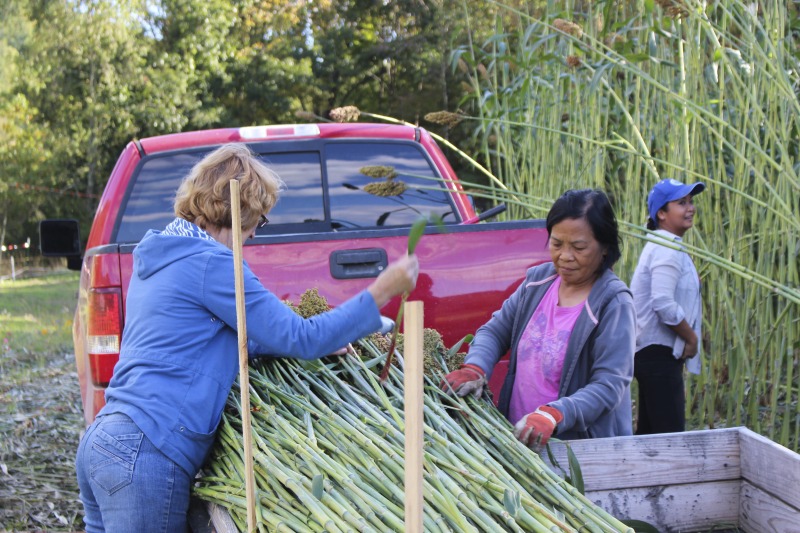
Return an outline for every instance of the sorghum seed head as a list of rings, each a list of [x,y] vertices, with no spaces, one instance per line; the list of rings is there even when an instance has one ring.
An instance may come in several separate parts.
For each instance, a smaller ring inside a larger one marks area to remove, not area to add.
[[[675,18],[681,18],[689,15],[689,10],[683,0],[654,0],[665,12],[668,17]]]
[[[553,26],[558,30],[568,34],[579,38],[582,36],[583,32],[582,28],[577,24],[573,22],[558,18],[553,21]]]
[[[401,181],[387,180],[387,181],[371,183],[364,186],[363,190],[368,193],[377,196],[385,197],[398,196],[407,190],[406,184]]]
[[[364,175],[377,179],[381,178],[392,179],[397,176],[397,172],[390,166],[372,165],[374,166],[367,166],[359,168],[359,172]]]
[[[284,302],[298,314],[304,318],[308,318],[326,312],[331,309],[326,299],[319,293],[317,288],[307,290],[301,295],[299,303],[295,305],[288,301]]]
[[[342,107],[332,109],[329,114],[330,118],[336,122],[353,122],[359,119],[360,111],[356,106],[344,106]]]
[[[427,113],[424,117],[427,121],[437,124],[443,125],[452,128],[461,122],[463,118],[461,114],[445,111]]]

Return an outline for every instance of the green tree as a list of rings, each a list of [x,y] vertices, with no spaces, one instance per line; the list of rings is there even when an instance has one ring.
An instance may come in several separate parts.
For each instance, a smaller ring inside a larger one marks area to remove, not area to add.
[[[421,121],[426,112],[449,108],[463,90],[451,82],[450,49],[466,37],[463,4],[454,0],[378,2],[355,0],[286,3],[280,0],[75,0],[64,2],[10,0],[0,8],[0,97],[6,134],[38,141],[43,160],[35,172],[16,171],[14,179],[28,187],[25,201],[37,205],[26,224],[32,228],[41,216],[74,216],[83,221],[84,235],[112,167],[123,146],[133,138],[204,128],[293,122],[301,109],[324,117],[332,107],[348,105],[437,128]]]
[[[10,243],[19,243],[26,238],[35,236],[36,223],[31,223],[31,218],[41,215],[41,206],[49,191],[43,186],[39,185],[39,176],[46,175],[50,169],[49,158],[50,154],[45,145],[46,131],[35,123],[35,112],[22,94],[0,99],[0,214],[0,246]]]
[[[425,112],[442,108],[447,102],[446,84],[449,43],[454,16],[450,7],[440,2],[401,1],[386,3],[356,0],[287,3],[275,0],[164,0],[152,8],[148,20],[156,51],[176,64],[184,65],[190,91],[203,105],[190,117],[189,127],[275,123],[293,121],[296,110],[307,110],[323,117],[333,107],[351,105],[415,121]]]
[[[230,42],[235,48],[228,66],[225,78],[215,77],[213,89],[215,98],[224,106],[223,123],[227,125],[245,125],[294,122],[294,113],[303,108],[302,103],[317,92],[312,75],[311,60],[302,53],[306,41],[307,13],[311,5],[305,2],[287,3],[277,0],[246,0],[238,3],[236,23],[231,31]]]
[[[10,243],[17,243],[32,235],[33,228],[27,223],[30,213],[35,213],[44,195],[42,191],[31,187],[32,182],[38,181],[38,176],[47,173],[49,151],[43,147],[46,131],[36,123],[37,112],[24,95],[15,93],[12,81],[18,77],[21,52],[31,39],[33,25],[21,3],[12,0],[0,8],[0,246]]]
[[[111,165],[120,146],[138,131],[130,105],[142,64],[129,13],[119,4],[113,6],[105,2],[79,2],[69,3],[51,2],[34,12],[36,32],[27,50],[18,88],[39,111],[39,119],[51,132],[49,145],[57,162],[58,174],[52,178],[60,188],[70,191],[78,191],[93,199],[100,191],[104,181],[98,176]],[[90,201],[86,207],[94,207]]]
[[[399,0],[395,2],[374,2],[367,0],[345,0],[329,3],[309,12],[309,39],[305,53],[312,62],[313,77],[319,93],[311,103],[311,110],[322,115],[332,108],[344,105],[355,105],[361,109],[392,116],[414,122],[419,120],[424,113],[438,109],[447,103],[446,72],[443,68],[447,57],[452,26],[450,5],[446,2],[422,2],[411,0]]]
[[[35,226],[43,216],[66,216],[78,218],[82,223],[85,235],[108,176],[122,148],[135,137],[178,131],[189,122],[188,114],[201,107],[189,90],[185,75],[170,58],[151,52],[153,39],[145,34],[139,3],[134,1],[83,0],[64,2],[21,2],[20,6],[27,7],[29,20],[34,24],[31,35],[19,49],[16,82],[9,93],[23,96],[27,104],[28,116],[43,133],[39,146],[47,156],[47,172],[21,174],[16,178],[26,184],[29,190],[48,191],[39,198],[36,210],[29,211],[28,226]]]

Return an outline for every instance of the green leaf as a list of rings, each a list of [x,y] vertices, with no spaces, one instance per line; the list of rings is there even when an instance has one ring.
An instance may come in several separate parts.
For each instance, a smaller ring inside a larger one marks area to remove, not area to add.
[[[417,244],[423,234],[428,221],[424,218],[418,218],[412,225],[409,233],[408,244],[408,251],[409,255],[414,253]]]
[[[570,445],[566,443],[567,452],[570,474],[570,482],[581,494],[585,494],[584,479],[583,481],[582,471],[580,464]]]
[[[409,232],[408,245],[408,253],[413,254],[418,242],[424,233],[426,225],[429,223],[435,224],[440,231],[445,231],[445,226],[441,217],[437,215],[431,215],[429,219],[422,217],[418,218],[412,225]]]
[[[554,468],[561,472],[561,474],[569,484],[576,488],[581,494],[585,494],[584,482],[580,465],[578,460],[568,442],[560,440],[556,438],[551,438],[548,442],[545,449],[550,463]],[[551,448],[554,444],[562,444],[566,447],[569,471],[565,471],[556,458]]]
[[[306,425],[306,429],[308,437],[312,439],[315,439],[314,431],[312,421],[310,414],[311,413],[304,413],[304,422]]]
[[[409,293],[405,292],[402,296],[394,328],[392,332],[390,345],[384,366],[379,375],[379,381],[382,383],[387,379],[395,350],[399,329],[403,316],[404,305],[408,297]],[[421,237],[424,233],[428,221],[425,217],[421,217],[413,223],[409,232],[408,245],[408,254],[412,255]],[[435,223],[443,230],[444,226],[441,217],[431,217],[431,221]]]
[[[324,494],[323,490],[324,478],[321,474],[318,474],[313,477],[312,482],[312,494],[317,500],[321,500]]]
[[[624,56],[627,61],[634,63],[642,62],[643,61],[647,61],[651,59],[651,56],[646,53],[641,52],[637,53],[633,53],[625,54]]]
[[[614,66],[610,63],[606,63],[601,66],[597,68],[587,89],[588,93],[592,93],[596,91],[598,86],[603,79],[607,71],[611,69]]]
[[[503,499],[505,509],[511,516],[516,518],[519,509],[521,505],[521,497],[519,492],[509,489],[505,489]]]
[[[449,349],[447,353],[447,357],[449,358],[457,354],[460,349],[464,343],[470,344],[474,337],[472,334],[468,334],[460,340]]]

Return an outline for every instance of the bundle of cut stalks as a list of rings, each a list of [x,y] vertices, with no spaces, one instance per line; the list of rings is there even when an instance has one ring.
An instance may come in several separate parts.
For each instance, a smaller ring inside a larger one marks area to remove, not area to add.
[[[251,403],[259,531],[333,532],[356,531],[404,531],[404,439],[402,358],[392,367],[388,381],[379,384],[377,372],[385,358],[373,337],[358,341],[359,355],[309,363],[291,359],[261,360],[250,367]],[[632,530],[589,501],[544,464],[541,458],[514,438],[509,424],[490,401],[454,398],[439,391],[438,380],[427,373],[424,403],[424,530],[432,532],[561,531],[615,532]],[[246,527],[246,505],[239,391],[231,392],[213,453],[194,492],[200,498],[225,506],[241,531]]]

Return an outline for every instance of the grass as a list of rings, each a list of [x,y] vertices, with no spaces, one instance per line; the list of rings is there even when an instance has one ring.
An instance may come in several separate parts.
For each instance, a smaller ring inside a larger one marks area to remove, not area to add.
[[[82,529],[82,507],[79,501],[74,465],[74,459],[83,425],[79,388],[71,342],[71,327],[78,283],[78,274],[68,273],[32,279],[0,281],[0,414],[0,531],[74,531]]]
[[[10,357],[22,362],[36,359],[37,355],[72,352],[72,338],[71,334],[74,310],[77,301],[78,273],[70,272],[31,279],[6,280],[0,281],[0,338],[4,360]]]

